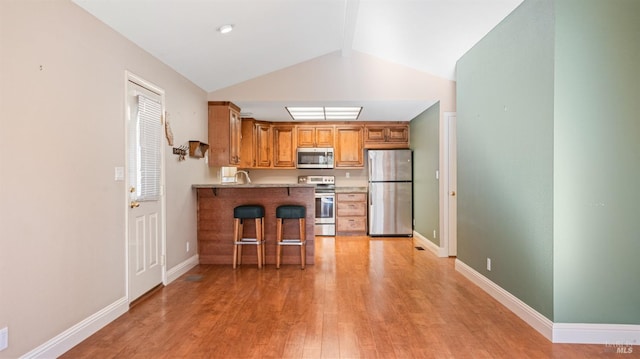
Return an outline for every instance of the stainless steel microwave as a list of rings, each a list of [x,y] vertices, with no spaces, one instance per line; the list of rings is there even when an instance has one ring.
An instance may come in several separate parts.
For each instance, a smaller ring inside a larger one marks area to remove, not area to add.
[[[297,168],[306,169],[315,169],[334,168],[334,148],[297,148]]]

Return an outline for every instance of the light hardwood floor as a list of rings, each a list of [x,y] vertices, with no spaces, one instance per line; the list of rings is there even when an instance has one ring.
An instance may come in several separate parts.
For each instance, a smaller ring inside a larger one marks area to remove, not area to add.
[[[455,271],[453,260],[438,258],[430,252],[417,250],[412,240],[405,238],[371,239],[364,237],[316,237],[316,264],[301,270],[297,265],[284,265],[278,270],[271,264],[260,270],[248,263],[233,271],[230,265],[201,265],[135,306],[128,312],[65,354],[63,358],[582,358],[621,357],[602,345],[581,345],[553,344],[492,298]]]

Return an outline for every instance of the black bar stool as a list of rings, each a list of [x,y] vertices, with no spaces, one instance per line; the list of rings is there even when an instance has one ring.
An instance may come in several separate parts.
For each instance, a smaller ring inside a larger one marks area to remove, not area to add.
[[[276,239],[277,245],[276,264],[276,268],[280,268],[282,246],[300,246],[301,264],[301,268],[305,269],[306,243],[306,227],[305,223],[306,211],[304,206],[296,205],[282,205],[276,208],[276,216],[277,220],[276,227]],[[299,226],[299,238],[291,239],[283,239],[283,221],[286,219],[297,219]]]
[[[242,256],[242,245],[255,245],[257,250],[257,258],[258,268],[262,268],[263,263],[265,259],[264,241],[264,208],[259,205],[242,205],[234,208],[234,249],[233,268],[235,269],[237,264],[241,264]],[[253,219],[255,222],[255,238],[249,238],[243,237],[244,230],[243,226],[246,219]]]

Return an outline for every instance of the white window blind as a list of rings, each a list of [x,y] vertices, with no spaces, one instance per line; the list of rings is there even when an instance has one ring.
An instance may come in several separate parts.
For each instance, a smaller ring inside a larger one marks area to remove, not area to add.
[[[161,164],[162,111],[161,103],[144,95],[140,94],[137,96],[138,102],[138,107],[137,116],[135,116],[135,126],[131,126],[130,141],[130,148],[129,152],[132,158],[128,159],[131,161],[130,168],[135,168],[135,171],[131,171],[130,183],[135,183],[135,199],[139,201],[145,201],[158,200],[160,196]]]

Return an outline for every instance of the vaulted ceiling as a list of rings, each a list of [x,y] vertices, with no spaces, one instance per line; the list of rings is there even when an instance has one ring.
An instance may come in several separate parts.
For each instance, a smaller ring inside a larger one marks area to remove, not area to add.
[[[77,4],[196,84],[207,92],[213,92],[335,52],[346,58],[357,52],[442,78],[455,80],[455,62],[516,7],[523,0],[160,0],[156,1],[146,0],[109,1],[105,0],[72,0]],[[224,24],[233,24],[232,33],[222,34],[216,30]]]

